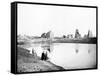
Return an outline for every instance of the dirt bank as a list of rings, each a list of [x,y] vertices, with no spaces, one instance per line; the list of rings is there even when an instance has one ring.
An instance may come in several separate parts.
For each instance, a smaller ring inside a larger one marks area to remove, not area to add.
[[[17,62],[17,71],[20,72],[35,72],[39,71],[37,72],[46,71],[60,70],[65,70],[65,69],[61,67],[56,65],[49,61],[44,61],[39,58],[41,57],[38,57],[35,53],[34,55],[30,54],[29,55],[29,51],[23,48],[19,47],[18,48],[17,52],[18,50],[18,55],[17,59],[18,57]]]

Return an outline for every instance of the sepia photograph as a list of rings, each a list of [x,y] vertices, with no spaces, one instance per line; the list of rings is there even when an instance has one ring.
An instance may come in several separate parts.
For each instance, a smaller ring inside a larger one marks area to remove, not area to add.
[[[74,70],[91,69],[96,69],[97,67],[97,28],[96,7],[82,6],[67,5],[47,4],[38,4],[32,3],[34,4],[22,3],[18,3],[17,6],[17,50],[17,64],[17,71],[18,73],[33,72],[43,72],[62,71]]]

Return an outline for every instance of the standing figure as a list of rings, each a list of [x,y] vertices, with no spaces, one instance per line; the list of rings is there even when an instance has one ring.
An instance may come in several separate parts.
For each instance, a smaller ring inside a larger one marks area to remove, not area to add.
[[[34,49],[32,47],[32,55],[34,55]]]
[[[45,54],[43,50],[41,57],[41,60],[45,60]]]
[[[49,59],[48,58],[48,53],[46,52],[45,56],[45,60]]]
[[[47,60],[48,58],[47,51],[45,54],[44,50],[41,56],[41,60]]]

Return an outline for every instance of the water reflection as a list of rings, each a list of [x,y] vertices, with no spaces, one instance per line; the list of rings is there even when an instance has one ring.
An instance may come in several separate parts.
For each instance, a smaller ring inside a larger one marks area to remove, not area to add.
[[[43,43],[42,42],[41,47],[43,50],[42,54],[41,55],[42,60],[45,59],[43,60],[48,60],[50,57],[50,55],[53,50],[53,45],[54,47],[53,43]]]
[[[43,50],[48,50],[46,51],[52,52],[53,50],[53,45],[54,47],[53,43],[49,44],[47,43],[43,43],[45,44],[41,44],[41,48],[42,46]]]
[[[96,63],[96,45],[94,44],[77,44],[71,43],[73,44],[69,43],[59,43],[57,44],[58,45],[54,44],[53,52],[52,50],[51,55],[50,61],[51,61],[56,64],[65,68],[65,69],[69,69],[84,68],[93,68],[93,65],[97,64]]]
[[[88,53],[90,53],[91,52],[89,48]]]
[[[78,49],[75,50],[77,54],[79,51]]]
[[[32,44],[32,49],[34,46],[34,49],[36,52],[38,56],[42,57],[42,59],[45,59],[46,59],[44,56],[44,58],[42,56],[43,51],[47,57],[48,59],[49,57],[49,60],[55,64],[63,67],[67,69],[70,68],[68,69],[79,68],[92,68],[92,66],[96,64],[96,45],[94,44],[82,44],[66,43],[50,43],[42,42],[44,43],[40,43],[36,46],[35,44]]]
[[[79,51],[79,44],[75,44],[75,49],[76,55]]]

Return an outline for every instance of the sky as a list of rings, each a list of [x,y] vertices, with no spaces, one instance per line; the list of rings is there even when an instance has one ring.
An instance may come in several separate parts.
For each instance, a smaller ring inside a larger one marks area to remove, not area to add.
[[[45,32],[52,31],[55,37],[56,36],[61,37],[62,35],[75,34],[75,30],[78,29],[79,29],[80,34],[83,36],[85,35],[83,34],[87,34],[88,30],[92,30],[91,31],[93,34],[93,36],[96,36],[96,9],[94,8],[88,8],[76,7],[60,6],[41,5],[24,4],[18,4],[18,34],[24,35],[37,36],[41,36],[41,34]]]

